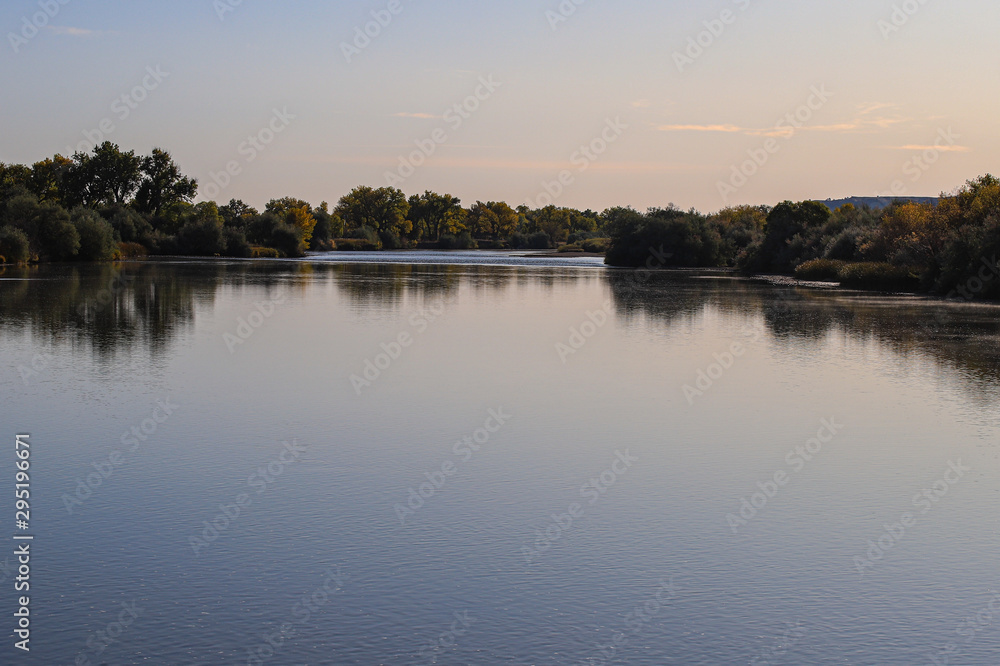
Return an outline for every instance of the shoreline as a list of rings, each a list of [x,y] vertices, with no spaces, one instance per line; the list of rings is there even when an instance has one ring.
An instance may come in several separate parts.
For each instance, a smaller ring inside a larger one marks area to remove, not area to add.
[[[0,264],[0,280],[7,281],[19,279],[2,275],[9,268],[25,268],[116,265],[125,264],[145,264],[189,262],[209,264],[219,262],[250,263],[254,262],[269,263],[285,262],[294,263],[362,264],[377,266],[421,265],[488,266],[502,268],[564,268],[563,266],[519,264],[485,264],[456,262],[350,261],[351,256],[369,255],[387,255],[411,253],[428,254],[501,255],[518,259],[560,259],[597,258],[605,255],[596,253],[565,253],[542,251],[532,254],[522,254],[524,250],[379,250],[367,252],[343,252],[337,251],[315,252],[296,258],[260,258],[210,257],[190,255],[162,255],[124,258],[119,260],[102,262],[50,262],[27,264]],[[913,291],[869,290],[846,287],[837,282],[798,279],[794,275],[772,274],[744,274],[731,267],[661,267],[649,270],[654,273],[684,275],[708,278],[725,278],[766,283],[776,287],[798,287],[827,292],[838,291],[848,294],[916,299],[930,303],[975,306],[1000,306],[1000,300],[964,300],[925,292]],[[592,264],[594,265],[566,265],[565,268],[600,268],[617,271],[636,271],[640,268]],[[316,259],[323,256],[343,257],[342,261],[326,262]]]

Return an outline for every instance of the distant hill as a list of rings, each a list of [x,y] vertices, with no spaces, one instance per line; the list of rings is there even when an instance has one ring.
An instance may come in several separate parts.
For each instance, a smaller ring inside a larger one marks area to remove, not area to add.
[[[870,207],[874,210],[880,210],[890,206],[893,201],[897,200],[908,201],[916,203],[929,203],[935,205],[939,202],[939,197],[923,197],[901,196],[899,197],[851,197],[843,199],[830,199],[820,202],[829,207],[832,211],[846,204],[852,204],[856,207],[860,207],[866,205]]]

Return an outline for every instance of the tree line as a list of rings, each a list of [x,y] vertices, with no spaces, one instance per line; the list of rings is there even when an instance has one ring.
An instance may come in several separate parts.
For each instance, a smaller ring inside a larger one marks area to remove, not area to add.
[[[709,215],[671,205],[641,212],[626,206],[598,212],[553,206],[535,209],[490,200],[464,207],[458,197],[429,191],[409,196],[395,187],[356,187],[333,206],[324,201],[317,207],[293,197],[270,200],[262,212],[235,198],[223,206],[213,202],[194,203],[199,183],[182,173],[168,152],[157,148],[145,157],[106,141],[88,153],[52,157],[29,166],[0,164],[0,261],[15,263],[39,261],[101,261],[141,255],[177,255],[247,257],[301,257],[308,251],[403,249],[545,249],[605,251],[608,265],[627,267],[732,267],[747,273],[793,273],[805,279],[837,280],[848,286],[968,293],[975,297],[1000,298],[1000,181],[991,175],[981,176],[935,204],[898,200],[883,210],[845,205],[834,211],[816,201],[783,202],[775,206],[734,206]]]
[[[235,198],[223,206],[213,202],[193,203],[198,191],[197,180],[183,175],[167,150],[155,149],[147,157],[124,151],[109,141],[87,153],[76,153],[70,158],[58,155],[29,166],[0,163],[0,254],[6,262],[65,261],[99,261],[139,255],[178,255],[248,257],[301,257],[306,251],[423,248],[462,249],[549,248],[601,237],[604,219],[599,213],[551,206],[536,211],[524,206],[515,209],[503,202],[477,202],[467,209],[456,196],[427,191],[410,197],[394,187],[358,187],[339,199],[334,207],[323,201],[318,207],[292,196],[271,200],[262,212]]]
[[[783,202],[773,207],[733,207],[711,215],[671,208],[648,210],[645,214],[626,208],[604,212],[610,218],[606,229],[612,240],[607,255],[608,265],[640,267],[651,262],[651,248],[659,249],[654,264],[665,267],[734,267],[747,274],[793,274],[804,280],[836,281],[847,287],[896,291],[922,291],[971,300],[979,298],[1000,299],[1000,180],[988,174],[966,183],[952,195],[943,195],[936,203],[896,200],[882,210],[845,204],[833,211],[817,201]]]

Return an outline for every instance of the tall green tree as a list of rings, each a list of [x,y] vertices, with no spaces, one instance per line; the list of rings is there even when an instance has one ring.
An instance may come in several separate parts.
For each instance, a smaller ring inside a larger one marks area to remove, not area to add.
[[[412,195],[409,199],[409,219],[413,225],[413,235],[435,241],[440,239],[442,233],[447,233],[446,226],[461,208],[461,200],[449,194],[440,194],[430,191],[426,191],[421,195]]]
[[[5,164],[0,161],[0,198],[7,199],[23,194],[31,192],[31,169],[23,165],[17,164]]]
[[[151,155],[142,159],[141,168],[143,179],[137,190],[135,205],[140,211],[157,216],[166,206],[180,202],[191,202],[197,194],[197,180],[181,175],[180,170],[168,152],[155,148]]]
[[[73,155],[74,165],[69,169],[66,179],[65,198],[68,205],[82,205],[93,208],[103,205],[124,204],[129,203],[141,184],[143,160],[135,155],[134,151],[122,152],[118,146],[110,142],[105,142],[99,146],[95,147],[92,154],[78,153]]]
[[[254,219],[260,214],[256,209],[241,200],[233,199],[227,205],[219,207],[219,212],[223,219],[226,227],[236,228],[246,233],[248,232]]]
[[[62,205],[66,203],[64,199],[64,182],[70,170],[73,166],[73,160],[58,154],[52,158],[48,158],[36,163],[32,166],[28,187],[40,202],[48,202]]]
[[[361,185],[340,199],[334,212],[343,219],[348,230],[353,231],[366,226],[377,232],[388,231],[401,236],[412,230],[412,224],[407,218],[410,206],[404,193],[400,190],[391,187],[373,188]]]
[[[497,240],[509,238],[517,229],[519,218],[519,214],[504,202],[489,202],[485,203],[478,201],[469,209],[468,224],[474,236],[481,238],[488,238]]]
[[[294,230],[299,241],[297,254],[302,255],[309,249],[314,229],[317,223],[316,219],[312,214],[311,205],[306,201],[289,197],[272,200],[266,205],[265,212],[275,216]]]

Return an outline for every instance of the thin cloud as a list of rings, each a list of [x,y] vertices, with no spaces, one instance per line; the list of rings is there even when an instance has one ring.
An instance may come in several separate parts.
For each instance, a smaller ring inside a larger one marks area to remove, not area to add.
[[[432,166],[436,168],[450,168],[510,171],[536,171],[545,173],[573,167],[568,162],[561,161],[501,159],[465,157],[436,156]],[[590,166],[589,171],[625,173],[685,173],[710,172],[710,167],[680,163],[665,163],[656,161],[644,162],[611,162],[597,161]],[[384,167],[396,164],[390,158],[374,156],[351,156],[310,155],[284,158],[280,161],[300,163],[321,164],[342,164]]]
[[[862,116],[851,121],[821,125],[811,125],[807,123],[800,123],[796,126],[789,123],[769,128],[756,128],[746,127],[729,124],[705,125],[690,124],[684,125],[667,125],[659,126],[657,130],[671,132],[707,132],[741,134],[748,136],[787,137],[799,132],[850,133],[863,133],[886,129],[909,120],[904,118],[889,118],[885,117],[867,118]]]
[[[894,146],[889,148],[893,150],[918,151],[960,152],[967,152],[971,150],[969,146],[953,145],[907,145],[903,146]]]
[[[113,34],[93,30],[69,26],[45,26],[45,28],[58,35],[79,36],[98,36],[104,34]]]
[[[657,128],[661,131],[676,132],[711,132],[734,133],[748,133],[760,131],[732,125],[664,125]]]
[[[415,113],[401,112],[399,113],[393,114],[393,117],[409,118],[424,119],[441,119],[442,116],[424,113]]]
[[[859,111],[862,115],[866,115],[875,111],[890,108],[895,108],[898,106],[892,103],[878,102],[874,103],[859,105]]]
[[[640,99],[632,102],[631,105],[634,108],[648,108],[651,106],[651,102],[647,99]]]

